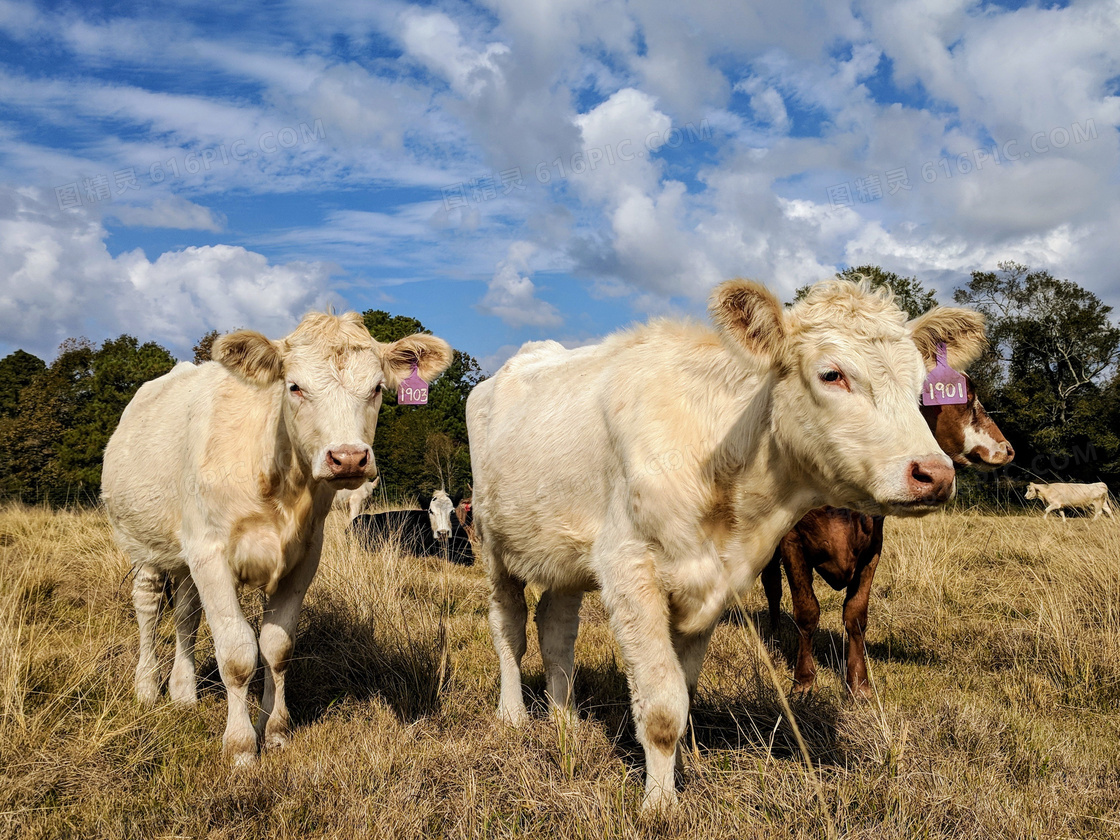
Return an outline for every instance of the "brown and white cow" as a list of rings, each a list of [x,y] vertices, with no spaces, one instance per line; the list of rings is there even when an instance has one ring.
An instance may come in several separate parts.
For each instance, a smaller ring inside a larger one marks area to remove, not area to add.
[[[1091,484],[1065,483],[1029,483],[1026,495],[1027,500],[1040,499],[1046,506],[1042,517],[1044,518],[1057,509],[1063,521],[1067,521],[1063,508],[1092,508],[1094,512],[1094,522],[1104,511],[1111,519],[1113,515],[1109,501],[1109,493],[1107,485],[1103,481]]]
[[[760,576],[768,600],[771,634],[776,634],[779,625],[783,566],[789,583],[795,622],[799,632],[799,644],[794,673],[794,690],[802,694],[810,690],[817,674],[811,643],[819,622],[820,606],[813,589],[815,571],[833,590],[847,589],[842,614],[847,635],[846,684],[853,697],[870,697],[864,640],[871,589],[883,542],[884,518],[842,508],[824,507],[809,512],[782,538],[772,560]],[[966,377],[969,401],[960,405],[924,406],[920,408],[940,448],[957,464],[988,470],[1004,466],[1014,458],[1014,451],[976,396],[970,379]]]
[[[949,343],[949,362],[959,367],[983,347],[983,319],[967,310],[937,309],[909,323],[889,296],[846,281],[825,282],[787,311],[764,286],[733,280],[716,288],[709,307],[716,327],[659,320],[613,335],[600,344],[569,351],[553,341],[527,344],[468,398],[467,413],[474,481],[474,524],[491,583],[490,625],[502,672],[498,715],[515,724],[527,720],[519,666],[526,647],[526,582],[545,589],[536,612],[549,701],[554,710],[568,715],[581,593],[599,587],[624,659],[637,734],[646,754],[646,808],[675,802],[674,768],[690,702],[713,628],[726,607],[747,590],[770,559],[778,540],[809,510],[827,503],[855,507],[873,514],[922,515],[950,500],[954,490],[952,463],[938,447],[918,409],[918,394],[927,370],[916,344]]]
[[[446,369],[452,358],[446,341],[427,335],[410,336],[387,345],[374,341],[357,314],[309,314],[289,336],[275,342],[247,329],[222,336],[214,343],[213,361],[197,366],[185,363],[141,387],[125,411],[105,451],[102,496],[117,540],[136,568],[133,595],[140,632],[140,654],[134,687],[141,702],[155,702],[161,689],[155,643],[164,573],[174,576],[176,651],[168,690],[173,701],[190,704],[196,701],[194,647],[201,604],[213,634],[219,670],[227,692],[229,710],[222,746],[236,764],[256,761],[259,735],[266,747],[284,746],[289,728],[283,687],[303,598],[318,566],[325,519],[337,489],[353,489],[377,475],[371,447],[384,388],[395,388],[416,366],[428,381]],[[259,635],[259,653],[266,667],[262,706],[254,732],[246,695],[258,661],[258,640],[237,603],[240,586],[260,587],[268,595]]]

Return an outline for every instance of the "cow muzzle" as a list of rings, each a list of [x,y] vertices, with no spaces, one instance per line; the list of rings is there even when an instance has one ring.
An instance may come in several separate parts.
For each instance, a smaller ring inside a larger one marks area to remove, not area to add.
[[[904,482],[906,494],[902,504],[916,508],[933,507],[941,505],[949,501],[955,492],[955,471],[950,461],[944,455],[910,462]]]
[[[367,445],[348,445],[329,446],[325,454],[325,465],[328,480],[367,479],[373,463],[373,454],[371,448]]]

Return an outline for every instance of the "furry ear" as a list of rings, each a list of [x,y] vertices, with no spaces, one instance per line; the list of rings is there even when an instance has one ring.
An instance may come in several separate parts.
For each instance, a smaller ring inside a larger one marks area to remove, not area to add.
[[[427,511],[429,509],[433,496],[422,493],[418,495],[418,503],[421,510]]]
[[[417,364],[420,377],[430,383],[448,367],[452,360],[452,351],[448,343],[441,338],[419,333],[379,347],[387,383],[390,388],[396,389],[400,382],[409,376],[413,364]]]
[[[765,287],[752,281],[740,280],[726,281],[715,288],[709,302],[709,313],[719,329],[736,345],[755,355],[773,358],[781,348],[785,337],[783,308],[777,298]]]
[[[451,497],[452,506],[457,508],[461,502],[464,494],[460,491]]]
[[[239,330],[219,337],[215,340],[212,350],[212,358],[220,363],[243,380],[251,384],[263,386],[279,381],[283,375],[283,362],[277,343],[270,340],[260,333],[249,330]]]
[[[932,369],[936,361],[936,345],[940,342],[946,343],[949,366],[959,371],[965,370],[983,351],[987,345],[984,317],[976,311],[959,308],[936,307],[907,323],[914,341],[926,362],[928,368]]]

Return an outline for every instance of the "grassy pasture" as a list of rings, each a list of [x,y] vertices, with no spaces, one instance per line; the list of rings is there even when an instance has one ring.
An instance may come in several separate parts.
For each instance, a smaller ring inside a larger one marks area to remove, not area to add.
[[[677,814],[650,820],[641,818],[642,756],[630,726],[626,682],[603,610],[596,596],[586,598],[577,655],[577,702],[583,719],[574,730],[543,717],[541,665],[532,622],[525,668],[536,720],[522,731],[496,722],[497,670],[486,623],[487,593],[483,573],[386,551],[370,557],[345,541],[341,515],[332,512],[322,568],[307,599],[287,692],[296,728],[290,747],[246,771],[227,768],[219,752],[226,707],[205,622],[199,644],[200,704],[193,709],[139,707],[130,695],[137,645],[126,559],[114,546],[103,514],[10,506],[0,509],[0,838],[516,837],[863,838],[1103,838],[1120,836],[1120,522],[948,513],[916,521],[891,520],[872,598],[869,655],[876,700],[855,706],[842,693],[840,595],[819,584],[822,609],[817,692],[791,704],[813,764],[808,771],[749,624],[767,621],[760,587],[720,624],[709,651],[688,736],[690,751]],[[780,686],[788,688],[790,669],[778,646],[770,646]],[[165,672],[170,668],[172,631],[169,615],[161,626]],[[792,654],[797,631],[786,613],[780,647]],[[247,615],[260,616],[259,595],[243,594]]]

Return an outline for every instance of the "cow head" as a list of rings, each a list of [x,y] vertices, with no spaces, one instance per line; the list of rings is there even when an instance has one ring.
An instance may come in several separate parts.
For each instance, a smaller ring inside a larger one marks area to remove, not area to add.
[[[420,503],[421,509],[427,510],[429,517],[433,538],[441,542],[448,540],[452,531],[451,514],[455,507],[455,503],[444,490],[438,490],[431,497],[420,495]]]
[[[768,371],[773,378],[770,407],[773,436],[786,461],[814,489],[820,502],[876,514],[922,514],[948,501],[956,490],[952,461],[940,450],[919,409],[918,396],[927,372],[923,349],[944,340],[952,366],[959,368],[977,356],[984,345],[983,319],[976,312],[939,308],[909,323],[888,293],[844,280],[826,281],[815,286],[803,300],[786,310],[768,290],[758,284],[740,280],[721,284],[712,295],[711,312],[727,343],[743,357],[749,369]]]
[[[1025,497],[1028,500],[1033,500],[1040,497],[1039,491],[1040,489],[1040,485],[1033,483],[1029,483],[1028,486]]]
[[[967,386],[967,402],[963,404],[933,405],[923,405],[921,411],[942,450],[958,465],[971,466],[981,470],[992,470],[1010,463],[1014,457],[1014,449],[988,414],[975,393],[971,379],[965,375]],[[927,358],[927,364],[932,365],[933,361]]]
[[[281,402],[282,424],[294,457],[313,480],[328,481],[338,489],[353,489],[378,475],[371,447],[384,389],[393,389],[410,374],[414,364],[423,378],[430,382],[451,364],[451,349],[444,340],[420,333],[385,345],[373,340],[358,313],[338,315],[311,312],[286,338],[273,341],[254,331],[242,330],[218,338],[213,349],[213,358],[245,382],[266,389],[274,389]]]

